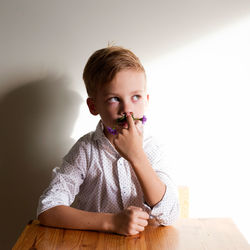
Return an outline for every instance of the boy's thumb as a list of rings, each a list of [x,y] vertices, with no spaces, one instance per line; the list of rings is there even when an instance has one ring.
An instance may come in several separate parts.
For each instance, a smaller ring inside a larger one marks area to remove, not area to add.
[[[135,210],[143,211],[142,210],[142,208],[134,206],[129,206],[128,209]]]

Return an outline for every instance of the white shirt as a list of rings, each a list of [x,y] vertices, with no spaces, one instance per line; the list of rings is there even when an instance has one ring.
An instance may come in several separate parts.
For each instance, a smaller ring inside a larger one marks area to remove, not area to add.
[[[52,172],[52,180],[49,186],[40,197],[37,211],[37,215],[53,207],[60,205],[70,206],[74,202],[74,207],[82,210],[94,212],[117,213],[130,206],[135,206],[140,207],[147,212],[162,225],[170,225],[178,218],[179,212],[179,206],[177,189],[169,175],[164,155],[159,145],[156,144],[152,138],[144,136],[143,148],[154,170],[158,176],[166,185],[166,191],[161,201],[151,208],[145,203],[142,189],[135,173],[129,162],[120,156],[119,154],[103,133],[103,125],[100,120],[95,132],[91,132],[80,138],[64,158],[61,167],[54,168]]]

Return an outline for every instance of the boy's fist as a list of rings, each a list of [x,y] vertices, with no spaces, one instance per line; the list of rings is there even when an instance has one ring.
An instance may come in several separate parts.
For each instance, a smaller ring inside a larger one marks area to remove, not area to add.
[[[130,113],[127,116],[128,127],[127,129],[123,129],[119,132],[114,140],[114,145],[116,149],[120,154],[123,157],[131,163],[139,156],[144,152],[143,149],[143,134],[141,130],[142,129],[142,125],[141,121],[134,121]]]
[[[119,234],[126,235],[133,235],[137,234],[142,231],[144,231],[144,229],[148,224],[149,214],[144,211],[141,208],[133,206],[131,206],[119,213],[114,215],[114,219],[113,223],[114,227],[114,232]]]

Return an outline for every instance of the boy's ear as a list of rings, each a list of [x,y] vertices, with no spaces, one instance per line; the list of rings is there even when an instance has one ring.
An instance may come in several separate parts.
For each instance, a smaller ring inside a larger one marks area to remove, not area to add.
[[[145,108],[147,108],[149,103],[149,94],[147,94],[146,97]]]
[[[100,113],[97,112],[95,102],[93,98],[87,98],[87,103],[89,110],[92,115],[97,115]]]

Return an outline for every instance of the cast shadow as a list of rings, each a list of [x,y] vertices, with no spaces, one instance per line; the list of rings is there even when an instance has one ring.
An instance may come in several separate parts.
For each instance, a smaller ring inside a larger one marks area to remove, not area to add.
[[[36,210],[39,197],[50,181],[51,173],[52,168],[61,163],[61,159],[75,142],[70,137],[75,122],[79,113],[79,109],[82,102],[80,95],[68,89],[69,83],[62,79],[47,78],[42,80],[28,83],[19,88],[12,91],[0,100],[0,115],[1,119],[0,128],[0,158],[1,172],[0,179],[1,211],[3,218],[1,221],[1,226],[3,230],[1,242],[3,242],[7,249],[13,246],[15,242],[29,220],[36,218]]]

